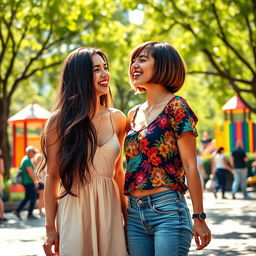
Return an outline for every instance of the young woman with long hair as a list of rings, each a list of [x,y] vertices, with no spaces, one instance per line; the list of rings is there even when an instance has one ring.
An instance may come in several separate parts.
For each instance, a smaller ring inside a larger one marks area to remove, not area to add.
[[[42,146],[44,161],[39,170],[39,175],[46,167],[47,171],[45,183],[46,240],[44,247],[46,255],[54,255],[58,253],[62,256],[89,256],[93,255],[103,256],[107,255],[116,256],[126,255],[125,236],[124,238],[122,211],[125,218],[126,212],[126,202],[123,194],[124,174],[122,164],[122,149],[126,126],[126,119],[124,114],[118,110],[110,107],[111,94],[109,85],[110,81],[110,74],[108,68],[108,61],[106,55],[100,50],[92,48],[80,48],[70,53],[63,65],[59,87],[59,92],[53,112],[46,125],[42,138]]]
[[[205,222],[206,215],[203,211],[202,190],[196,162],[196,138],[197,134],[195,126],[197,122],[197,118],[185,100],[181,97],[174,95],[183,85],[185,77],[185,70],[184,63],[177,51],[167,43],[157,42],[146,42],[136,47],[131,54],[129,72],[131,84],[137,92],[146,92],[146,102],[134,107],[128,114],[128,119],[130,126],[125,142],[125,149],[127,164],[124,193],[128,196],[127,239],[130,256],[170,256],[184,256],[188,254],[193,234],[199,251],[209,244],[212,235]],[[193,206],[194,225],[193,226],[184,195],[188,188]],[[188,187],[183,183],[186,176]]]

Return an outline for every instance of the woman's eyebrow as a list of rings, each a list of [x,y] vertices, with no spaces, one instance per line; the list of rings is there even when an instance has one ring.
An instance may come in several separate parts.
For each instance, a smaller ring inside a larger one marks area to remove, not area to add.
[[[148,55],[142,54],[138,56],[141,57],[149,58]]]
[[[100,65],[98,63],[97,65],[93,65],[93,69],[95,67],[100,67]],[[108,66],[108,64],[106,63],[104,63],[103,66]]]

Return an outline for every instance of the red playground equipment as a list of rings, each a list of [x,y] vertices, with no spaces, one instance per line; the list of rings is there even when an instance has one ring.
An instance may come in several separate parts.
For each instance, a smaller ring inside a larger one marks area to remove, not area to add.
[[[21,160],[25,153],[25,149],[29,144],[39,149],[40,147],[40,131],[43,126],[50,115],[50,112],[46,110],[37,104],[36,103],[32,103],[8,119],[8,123],[12,125],[12,167],[18,167],[21,161]]]

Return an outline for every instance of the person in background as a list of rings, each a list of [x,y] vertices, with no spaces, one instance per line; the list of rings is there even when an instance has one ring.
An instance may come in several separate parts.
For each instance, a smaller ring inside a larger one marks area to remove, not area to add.
[[[227,170],[229,171],[233,174],[232,168],[228,165],[227,161],[224,154],[224,147],[220,147],[217,151],[215,156],[213,157],[212,162],[212,174],[216,181],[214,187],[214,195],[217,200],[217,193],[220,188],[222,191],[222,199],[227,199],[227,197],[225,195],[226,190],[227,174]]]
[[[248,158],[243,148],[243,144],[242,141],[237,141],[235,150],[233,151],[231,156],[230,159],[230,163],[233,169],[234,174],[234,178],[232,186],[232,198],[236,200],[236,196],[235,196],[238,191],[240,185],[241,185],[241,189],[243,193],[244,199],[249,199],[249,197],[247,191],[247,185],[246,180],[248,175],[248,171],[247,164]]]
[[[128,133],[125,140],[125,149],[127,165],[124,193],[128,196],[129,202],[127,224],[127,237],[130,256],[145,256],[162,255],[183,256],[188,255],[193,233],[197,245],[197,249],[201,250],[209,244],[211,239],[211,233],[205,222],[206,215],[203,211],[202,189],[196,163],[196,128],[197,118],[183,97],[174,95],[183,85],[186,73],[184,62],[176,50],[168,43],[150,41],[137,46],[133,51],[130,59],[129,74],[132,87],[138,92],[145,92],[147,101],[131,109],[128,114]],[[184,195],[189,188],[191,200],[192,199],[194,226],[191,219]],[[186,175],[188,186],[183,182]]]
[[[45,193],[46,240],[43,246],[46,255],[78,256],[127,256],[124,231],[123,221],[126,217],[126,199],[123,194],[124,176],[122,161],[122,150],[126,127],[126,116],[120,111],[111,107],[110,74],[106,55],[99,49],[82,47],[71,52],[64,62],[62,68],[59,90],[55,107],[46,125],[42,138],[43,163],[39,168],[39,174],[46,169]]]
[[[254,160],[251,165],[252,169],[252,175],[255,176],[256,176],[256,160]]]
[[[37,151],[37,149],[36,148],[32,146],[28,146],[25,150],[26,154],[23,158],[21,162],[20,169],[22,170],[23,178],[23,185],[25,189],[25,195],[24,199],[20,202],[18,206],[13,212],[13,213],[17,218],[21,220],[22,219],[20,213],[28,202],[30,202],[28,212],[27,218],[30,219],[35,219],[39,218],[32,214],[36,203],[37,195],[37,191],[38,185],[35,178],[34,171],[34,166],[31,160],[35,155]]]
[[[205,149],[209,144],[212,140],[208,134],[208,133],[209,132],[205,131],[204,130],[203,135],[201,139],[201,144],[203,149]]]
[[[4,204],[2,199],[3,191],[4,182],[3,184],[4,165],[4,162],[2,152],[0,148],[0,223],[6,221],[7,221],[7,219],[4,214]]]
[[[39,214],[42,218],[44,215],[43,209],[44,207],[44,187],[45,173],[42,173],[40,182],[38,182],[38,187],[37,192],[38,194],[37,207],[39,211]],[[42,156],[42,154],[38,152],[32,160],[33,166],[34,164],[35,172],[41,160]]]
[[[202,192],[204,192],[205,183],[204,180],[208,177],[205,170],[202,159],[200,155],[200,151],[197,147],[197,156],[196,154],[197,162],[197,168],[199,172],[201,182],[202,186]]]

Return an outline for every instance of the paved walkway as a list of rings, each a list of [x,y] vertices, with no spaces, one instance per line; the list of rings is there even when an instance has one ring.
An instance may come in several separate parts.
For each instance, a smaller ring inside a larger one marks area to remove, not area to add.
[[[215,200],[212,194],[208,193],[205,194],[205,207],[208,217],[208,224],[212,232],[212,241],[208,247],[202,251],[195,251],[195,243],[193,239],[190,256],[240,256],[244,255],[249,256],[256,256],[256,192],[250,192],[251,200],[243,200],[240,194],[237,195],[238,199],[234,200],[228,199],[224,200],[220,199]],[[9,220],[8,222],[0,225],[0,256],[43,256],[42,244],[44,236],[44,218],[36,220],[26,220],[25,216],[27,212],[22,212],[23,221],[19,221],[10,213],[6,214]],[[189,199],[188,202],[190,206]]]

